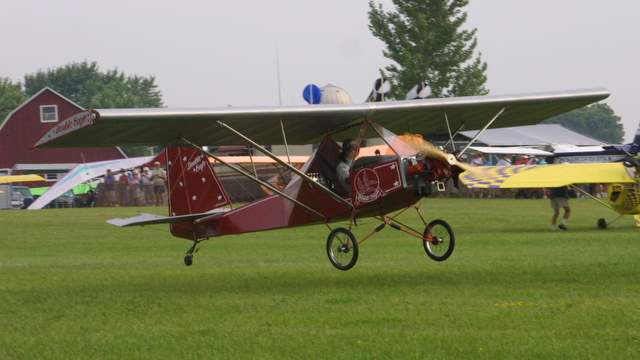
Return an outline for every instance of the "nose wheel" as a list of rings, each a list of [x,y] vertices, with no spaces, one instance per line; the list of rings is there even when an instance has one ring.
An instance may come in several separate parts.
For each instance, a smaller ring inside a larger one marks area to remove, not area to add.
[[[359,252],[359,246],[353,233],[349,230],[345,228],[337,228],[331,231],[327,239],[327,254],[329,259],[333,266],[340,270],[346,271],[352,268],[357,263]]]
[[[607,229],[608,225],[606,219],[602,218],[599,218],[597,222],[597,227],[602,230]]]

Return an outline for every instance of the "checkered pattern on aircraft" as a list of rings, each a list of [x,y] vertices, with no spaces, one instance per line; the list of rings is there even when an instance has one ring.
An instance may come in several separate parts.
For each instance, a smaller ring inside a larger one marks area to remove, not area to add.
[[[591,164],[567,164],[545,165],[529,165],[494,167],[476,167],[465,172],[460,175],[461,182],[470,188],[487,189],[516,188],[551,188],[565,186],[573,184],[592,184],[603,183],[616,184],[635,183],[636,181],[622,163],[593,163]]]
[[[462,182],[469,188],[497,189],[501,188],[505,181],[509,178],[524,171],[526,171],[536,167],[536,165],[521,165],[519,166],[487,167],[482,167],[475,169],[472,171],[468,171],[460,175]]]

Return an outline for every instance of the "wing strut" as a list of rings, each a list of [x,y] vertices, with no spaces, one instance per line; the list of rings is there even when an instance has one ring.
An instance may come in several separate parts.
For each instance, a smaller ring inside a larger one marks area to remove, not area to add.
[[[283,138],[283,140],[286,152],[288,163],[291,164],[290,155],[289,149],[283,123],[281,119],[280,122],[280,126]]]
[[[268,188],[272,191],[298,205],[326,220],[327,220],[326,216],[316,210],[301,202],[293,198],[289,195],[276,188],[272,185],[252,175],[248,172],[232,164],[225,161],[219,157],[203,149],[203,148],[184,138],[180,138],[183,142],[201,151],[226,166],[240,174],[246,177],[259,184]],[[202,221],[206,221],[206,218],[203,218]]]
[[[315,181],[298,169],[291,165],[285,162],[269,151],[243,134],[221,121],[217,121],[218,124],[239,136],[246,141],[279,164],[286,167],[293,172],[298,175],[305,179],[313,186],[324,192],[339,202],[343,204],[352,210],[354,209],[353,205],[347,201],[337,194],[332,191],[321,184]]]
[[[455,152],[455,144],[453,141],[453,139],[457,136],[460,131],[462,131],[465,125],[464,121],[463,123],[460,124],[452,134],[449,140],[444,144],[443,148],[445,148],[450,144],[448,143],[452,143],[452,147],[454,152]]]
[[[483,134],[494,121],[503,114],[507,107],[503,107],[484,127],[481,131],[477,132],[476,134],[468,143],[458,155],[459,156],[460,156],[465,153],[468,148],[474,143],[479,136]]]
[[[577,191],[589,197],[604,206],[611,210],[615,211],[610,204],[607,203],[587,192],[581,188],[573,184],[572,185],[568,185],[572,188],[576,191]]]
[[[451,131],[451,129],[448,117],[446,112],[445,111],[444,115],[448,133],[450,139],[449,140],[445,146],[449,144],[449,142],[451,142],[452,148],[452,152],[455,152],[455,144],[453,136],[454,136]]]

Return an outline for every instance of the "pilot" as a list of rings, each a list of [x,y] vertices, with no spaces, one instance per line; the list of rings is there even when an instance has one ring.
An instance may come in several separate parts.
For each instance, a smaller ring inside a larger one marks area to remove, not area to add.
[[[343,141],[342,148],[340,156],[340,161],[336,168],[337,177],[339,182],[346,191],[349,192],[351,187],[349,181],[350,174],[350,170],[354,160],[357,156],[359,152],[359,148],[353,140],[349,139]]]

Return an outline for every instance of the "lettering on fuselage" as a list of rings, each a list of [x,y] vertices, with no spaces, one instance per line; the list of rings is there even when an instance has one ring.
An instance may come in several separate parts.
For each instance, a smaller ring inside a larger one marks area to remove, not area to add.
[[[187,163],[187,170],[195,173],[203,171],[207,161],[203,154],[200,153],[193,159]]]

